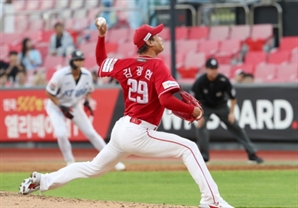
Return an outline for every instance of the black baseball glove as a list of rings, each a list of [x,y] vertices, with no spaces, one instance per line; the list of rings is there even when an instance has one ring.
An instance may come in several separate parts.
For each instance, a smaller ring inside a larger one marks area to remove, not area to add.
[[[74,117],[71,113],[72,109],[68,107],[61,105],[59,107],[62,112],[66,118],[72,119]]]
[[[83,103],[84,107],[84,110],[88,116],[89,114],[93,116],[94,116],[94,113],[89,103],[89,100],[85,100],[84,105]]]

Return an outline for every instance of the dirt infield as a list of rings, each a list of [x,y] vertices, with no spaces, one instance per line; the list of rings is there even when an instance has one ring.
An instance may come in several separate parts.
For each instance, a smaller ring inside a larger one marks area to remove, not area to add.
[[[286,170],[298,170],[298,152],[279,152],[265,151],[258,153],[265,159],[265,163],[263,165],[249,164],[247,162],[247,157],[244,151],[211,151],[211,161],[208,165],[209,170]],[[55,171],[65,166],[60,151],[57,149],[1,149],[1,155],[0,172],[29,172],[33,171],[48,172]],[[160,159],[154,158],[143,158],[135,156],[130,156],[123,161],[126,165],[126,171],[185,171],[187,170],[184,164],[180,160],[172,158],[164,158]],[[96,156],[97,152],[92,149],[76,149],[73,151],[77,161],[91,161]]]
[[[1,208],[24,208],[22,207],[31,208],[48,208],[59,207],[68,208],[196,208],[192,206],[186,206],[164,205],[147,204],[141,203],[117,202],[103,201],[86,200],[76,199],[68,199],[56,197],[43,196],[29,195],[25,196],[14,193],[11,193],[0,191],[0,197],[1,203],[0,201]]]
[[[108,208],[185,208],[190,206],[160,205],[135,203],[121,202],[96,201],[76,199],[69,199],[53,197],[30,195],[26,196],[0,191],[0,201],[1,208],[17,208],[21,207],[34,208],[40,207],[47,208],[54,207],[91,208],[93,207]],[[262,165],[252,165],[247,163],[247,157],[244,151],[211,151],[211,161],[208,165],[209,170],[294,170],[298,170],[298,152],[277,152],[265,151],[258,153],[267,161]],[[1,149],[0,160],[0,172],[30,172],[34,171],[47,172],[55,171],[65,166],[59,149]],[[187,170],[183,163],[179,160],[171,158],[164,158],[160,159],[152,158],[142,158],[134,156],[130,156],[123,161],[126,165],[126,171],[185,171]],[[77,161],[89,161],[98,154],[95,150],[85,149],[75,150],[73,151]]]

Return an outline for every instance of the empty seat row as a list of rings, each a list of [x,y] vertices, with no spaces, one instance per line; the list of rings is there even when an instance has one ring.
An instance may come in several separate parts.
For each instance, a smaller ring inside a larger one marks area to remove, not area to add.
[[[295,63],[295,62],[297,59],[297,53],[288,51],[283,51],[275,50],[268,54],[264,52],[248,52],[245,57],[245,63],[249,64],[256,65],[260,63],[265,62],[273,64],[280,64],[284,62],[290,62]]]
[[[192,39],[203,40],[207,39],[212,40],[218,40],[235,39],[243,41],[247,40],[248,38],[257,39],[262,39],[267,40],[273,37],[273,30],[272,25],[266,25],[259,24],[261,25],[255,25],[251,26],[247,25],[234,26],[228,27],[230,26],[224,26],[202,27],[197,26],[193,27],[176,27],[176,40],[185,39]],[[170,28],[165,28],[159,35],[165,40],[170,40]]]
[[[79,0],[81,1],[75,0],[46,0],[42,1],[22,0],[14,0],[13,2],[14,8],[16,11],[25,10],[40,10],[57,9],[61,9],[68,8],[72,9],[85,8],[93,8],[99,6],[100,2],[101,1],[95,0]]]

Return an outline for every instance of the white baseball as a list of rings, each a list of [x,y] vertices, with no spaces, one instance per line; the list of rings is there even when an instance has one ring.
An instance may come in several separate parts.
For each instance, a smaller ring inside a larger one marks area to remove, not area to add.
[[[96,22],[99,27],[100,25],[100,27],[105,24],[106,24],[106,19],[102,17],[98,17],[100,18],[97,18]]]

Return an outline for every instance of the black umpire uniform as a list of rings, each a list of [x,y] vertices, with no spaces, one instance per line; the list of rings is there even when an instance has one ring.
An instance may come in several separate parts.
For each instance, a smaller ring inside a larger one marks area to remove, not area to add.
[[[196,80],[191,89],[194,94],[195,98],[200,101],[203,107],[204,111],[204,115],[202,119],[198,122],[197,135],[197,142],[205,162],[209,161],[209,133],[206,127],[206,124],[211,114],[214,114],[218,116],[222,122],[224,122],[228,129],[238,141],[242,144],[246,151],[248,155],[250,161],[258,163],[262,163],[263,159],[259,158],[256,154],[256,149],[250,140],[246,133],[244,129],[241,129],[234,117],[234,107],[236,104],[236,92],[229,80],[229,79],[222,74],[218,73],[218,63],[216,59],[212,58],[208,59],[205,65],[206,69],[206,73],[201,76]],[[231,100],[231,108],[229,108],[227,104],[228,98],[232,99]]]

